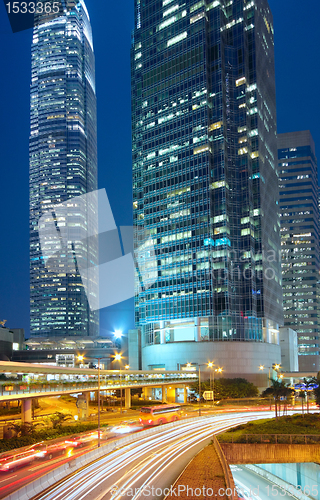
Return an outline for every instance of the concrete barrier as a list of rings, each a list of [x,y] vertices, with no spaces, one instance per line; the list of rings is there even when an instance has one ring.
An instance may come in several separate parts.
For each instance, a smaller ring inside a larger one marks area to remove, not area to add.
[[[219,442],[215,435],[213,435],[213,444],[215,448],[216,452],[221,464],[225,477],[226,487],[226,491],[231,491],[231,494],[226,494],[227,497],[231,500],[238,500],[238,496],[237,494],[233,477],[228,461],[226,459]]]
[[[319,445],[313,445],[303,444],[299,445],[289,444],[241,444],[221,443],[221,447],[226,458],[229,463],[234,464],[285,463],[320,462],[320,449]]]
[[[160,430],[158,426],[140,432],[136,434],[131,434],[125,437],[102,445],[101,447],[89,452],[66,463],[61,466],[56,468],[16,491],[3,498],[3,500],[27,500],[32,499],[57,482],[65,478],[72,473],[101,457],[110,453],[116,449],[130,443],[133,443],[143,437],[157,433]],[[212,416],[205,416],[203,417],[193,417],[181,421],[169,423],[165,425],[165,429],[181,425],[181,423],[186,423],[201,419],[209,418]]]

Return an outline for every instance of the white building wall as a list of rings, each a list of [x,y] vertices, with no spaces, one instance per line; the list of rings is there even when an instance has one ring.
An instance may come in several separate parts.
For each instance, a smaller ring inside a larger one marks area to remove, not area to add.
[[[286,327],[282,327],[279,329],[279,333],[281,352],[281,367],[283,371],[288,371],[292,372],[295,371],[299,371],[298,352],[298,345],[297,332],[290,328]]]
[[[175,370],[180,369],[180,365],[184,365],[188,363],[205,364],[210,361],[215,363],[215,366],[223,369],[221,376],[228,378],[242,377],[255,384],[261,389],[268,387],[268,367],[272,367],[273,363],[281,363],[281,353],[279,345],[260,342],[246,342],[240,341],[222,342],[216,341],[214,342],[178,342],[148,346],[142,347],[142,370],[152,369],[154,365],[163,364],[166,370]],[[265,367],[264,371],[258,370],[261,365]],[[202,366],[201,372],[206,372],[206,367]],[[209,378],[210,369],[207,372]]]

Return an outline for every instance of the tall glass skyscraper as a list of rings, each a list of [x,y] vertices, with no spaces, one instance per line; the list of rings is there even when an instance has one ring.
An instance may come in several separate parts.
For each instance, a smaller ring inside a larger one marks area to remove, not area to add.
[[[30,264],[31,304],[31,336],[53,336],[67,335],[94,336],[98,335],[98,313],[90,310],[77,265],[73,273],[68,272],[68,265],[61,264],[60,269],[52,271],[45,266],[46,260],[41,251],[39,237],[38,224],[41,217],[46,213],[54,215],[54,207],[71,199],[97,189],[97,140],[96,117],[95,66],[90,20],[84,0],[62,0],[63,10],[60,17],[39,23],[34,27],[32,46],[31,117],[30,150]],[[85,260],[92,260],[93,246],[83,242],[81,258]],[[78,220],[73,221],[75,226],[84,227],[87,223],[79,213]],[[55,220],[57,231],[66,224],[66,220]]]
[[[319,345],[320,313],[320,286],[319,273],[320,269],[319,250],[319,221],[317,160],[315,154],[315,145],[309,130],[297,132],[278,134],[278,142],[281,230],[284,315],[284,325],[298,331],[299,369],[303,371],[318,371],[320,367]]]
[[[278,327],[282,320],[281,274],[279,256],[280,243],[278,209],[278,196],[273,21],[267,0],[135,0],[135,26],[132,53],[133,161],[134,222],[154,237],[157,256],[157,282],[148,288],[142,288],[136,298],[136,325],[141,328],[143,336],[143,367],[176,368],[192,361],[197,363],[227,356],[228,349],[241,349],[250,342],[261,350],[261,363],[276,362],[276,350],[269,355],[268,347],[278,344]]]

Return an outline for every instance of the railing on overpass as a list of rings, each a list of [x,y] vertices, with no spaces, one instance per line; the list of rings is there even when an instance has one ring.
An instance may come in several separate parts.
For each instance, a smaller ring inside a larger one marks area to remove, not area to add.
[[[232,437],[231,443],[234,444],[240,443],[253,444],[261,443],[270,444],[320,444],[320,434],[257,434],[245,434],[234,438]]]
[[[152,386],[156,387],[170,384],[175,385],[179,385],[196,382],[198,377],[197,372],[179,371],[158,371],[120,370],[102,370],[83,368],[58,367],[56,366],[25,363],[7,362],[0,362],[0,370],[11,378],[11,380],[1,382],[0,400],[4,401],[6,398],[13,399],[14,396],[21,396],[25,398],[29,393],[31,397],[36,397],[37,394],[55,393],[74,393],[86,391],[94,391],[98,390],[98,379],[100,376],[100,390],[104,391],[113,390],[121,388],[128,388]],[[13,374],[20,376],[21,380],[12,380]],[[51,378],[60,380],[47,380]]]
[[[2,384],[1,388],[0,401],[2,396],[22,395],[44,393],[55,393],[59,392],[64,393],[90,391],[98,391],[98,381],[95,382],[55,383],[50,383],[46,384],[42,383],[36,384],[14,384],[10,383]],[[196,379],[187,377],[182,378],[174,377],[169,377],[167,378],[160,378],[133,380],[118,379],[114,380],[101,381],[100,388],[101,391],[109,391],[124,388],[134,388],[150,386],[154,387],[171,384],[181,384],[192,383],[196,381]]]

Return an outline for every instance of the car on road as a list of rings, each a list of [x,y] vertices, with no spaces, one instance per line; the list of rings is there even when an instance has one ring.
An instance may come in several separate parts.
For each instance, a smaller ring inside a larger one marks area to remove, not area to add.
[[[110,429],[110,433],[116,435],[120,434],[124,434],[141,430],[143,429],[143,425],[137,421],[121,421],[119,425],[115,425]]]
[[[94,431],[92,432],[87,433],[80,435],[76,435],[68,437],[65,441],[66,444],[70,445],[70,447],[74,447],[79,448],[92,444],[96,441],[98,440],[98,431]]]
[[[28,450],[17,452],[13,451],[1,454],[0,459],[0,472],[11,472],[32,462],[36,457],[34,449],[26,449]]]
[[[68,450],[76,446],[67,441],[60,441],[52,443],[41,442],[36,444],[31,447],[34,451],[35,455],[35,458],[42,459],[46,459],[50,460],[55,456],[62,455],[66,454]]]

